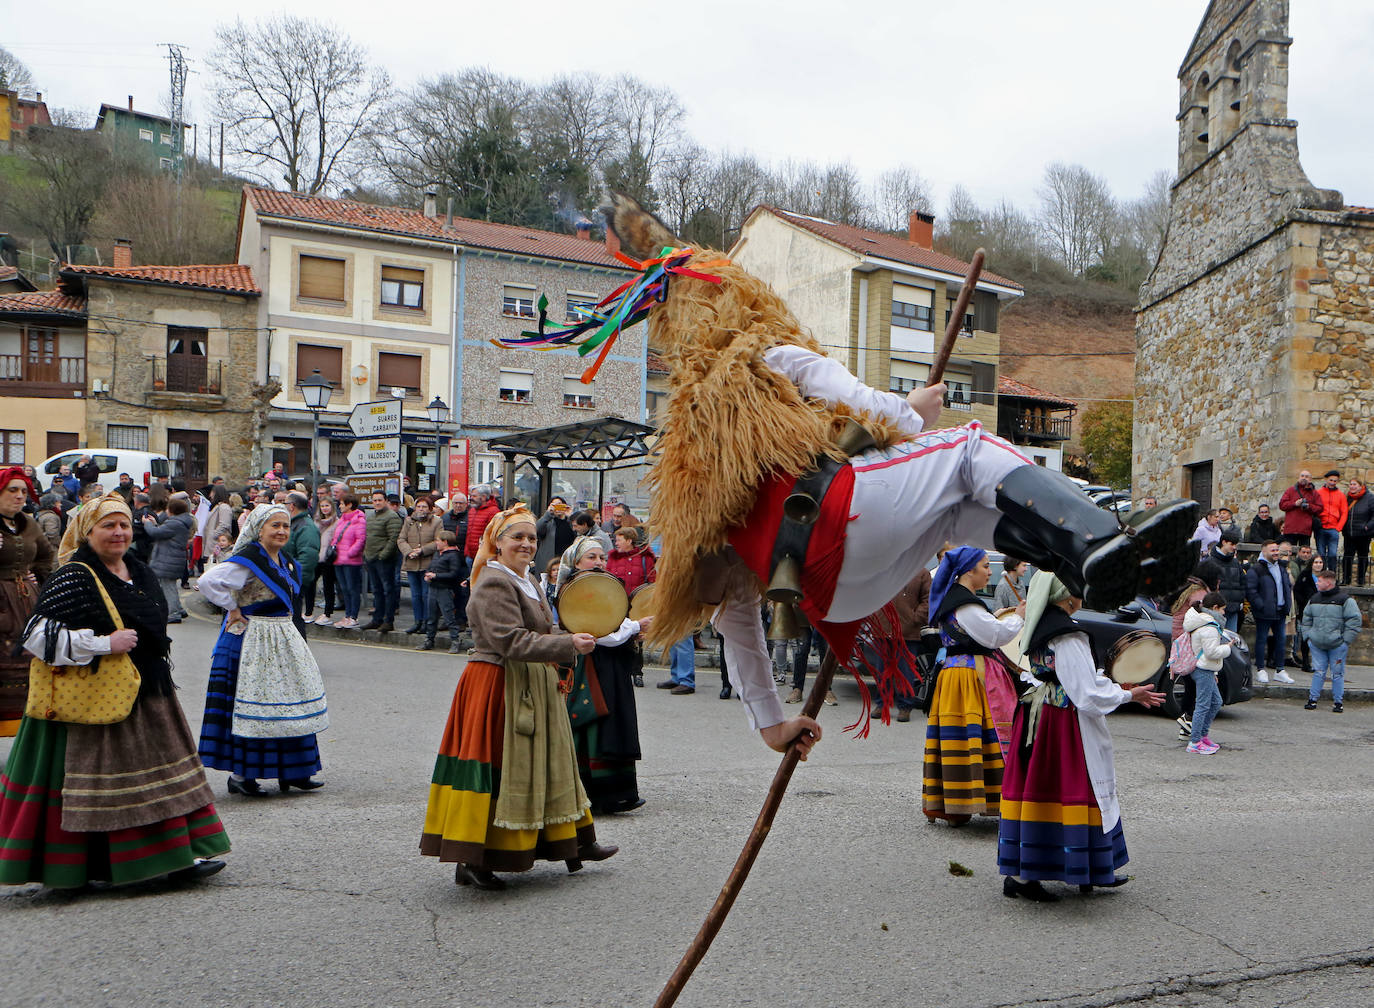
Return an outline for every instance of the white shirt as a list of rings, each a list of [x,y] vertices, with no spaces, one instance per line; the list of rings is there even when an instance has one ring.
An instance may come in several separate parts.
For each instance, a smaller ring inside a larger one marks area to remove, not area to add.
[[[897,425],[907,435],[919,434],[925,424],[905,398],[894,393],[878,391],[862,383],[837,361],[801,347],[789,344],[773,347],[764,353],[763,360],[769,368],[793,382],[805,397],[821,399],[831,404],[843,404],[885,419]]]

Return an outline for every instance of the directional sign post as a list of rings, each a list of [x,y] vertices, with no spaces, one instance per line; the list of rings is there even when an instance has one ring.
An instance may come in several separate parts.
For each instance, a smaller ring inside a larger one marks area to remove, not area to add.
[[[355,440],[350,448],[348,455],[349,468],[354,473],[388,473],[397,471],[400,467],[401,441],[398,436]]]
[[[380,401],[355,405],[349,416],[349,425],[355,437],[363,439],[371,439],[400,436],[402,424],[401,400],[394,398]]]

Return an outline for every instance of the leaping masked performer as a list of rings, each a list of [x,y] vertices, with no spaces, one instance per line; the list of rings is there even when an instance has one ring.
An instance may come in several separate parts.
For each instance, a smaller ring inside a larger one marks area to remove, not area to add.
[[[1134,516],[1129,526],[1095,505],[1065,476],[1032,463],[976,422],[952,429],[928,430],[938,417],[946,386],[918,388],[905,397],[868,388],[829,356],[767,285],[715,251],[690,248],[633,200],[618,193],[605,213],[626,261],[642,274],[608,297],[581,324],[554,334],[542,331],[497,345],[543,349],[574,346],[583,354],[600,351],[582,380],[590,381],[621,328],[647,317],[649,345],[668,363],[671,393],[657,448],[659,458],[648,477],[653,528],[663,537],[650,643],[667,647],[709,619],[723,638],[725,655],[752,727],[779,753],[796,742],[804,758],[821,735],[819,723],[807,716],[786,718],[772,678],[759,613],[761,596],[788,593],[852,672],[859,640],[892,646],[900,633],[881,611],[945,541],[985,543],[1053,572],[1093,608],[1111,609],[1132,599],[1140,591],[1158,595],[1185,577],[1195,559],[1185,545],[1198,519],[1192,501],[1172,501]],[[875,671],[884,710],[896,686],[878,662]],[[869,444],[855,449],[854,421]]]

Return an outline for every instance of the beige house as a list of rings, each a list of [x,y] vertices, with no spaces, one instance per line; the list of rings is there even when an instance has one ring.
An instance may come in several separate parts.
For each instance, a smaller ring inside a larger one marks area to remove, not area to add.
[[[969,265],[932,249],[933,217],[913,213],[910,231],[905,237],[870,231],[764,205],[753,210],[730,257],[771,285],[828,353],[871,387],[905,393],[924,383]],[[992,432],[997,428],[998,317],[1002,305],[1024,294],[1018,283],[984,271],[944,377],[951,390],[938,424],[953,427],[977,418]]]
[[[239,259],[263,278],[258,363],[262,372],[282,382],[267,419],[271,456],[295,475],[308,472],[313,420],[297,384],[316,370],[335,387],[328,409],[321,414],[320,470],[344,475],[353,436],[345,421],[353,405],[393,398],[402,399],[402,471],[418,491],[490,481],[499,477],[502,458],[484,450],[487,437],[603,415],[641,420],[645,410],[645,347],[640,327],[624,334],[592,385],[578,380],[588,362],[570,350],[539,352],[502,349],[492,339],[516,337],[537,324],[540,297],[546,297],[550,328],[556,328],[624,281],[627,270],[586,233],[567,235],[438,215],[432,201],[421,211],[280,192],[249,186],[244,188],[239,229]],[[452,416],[437,432],[426,408],[437,397]]]

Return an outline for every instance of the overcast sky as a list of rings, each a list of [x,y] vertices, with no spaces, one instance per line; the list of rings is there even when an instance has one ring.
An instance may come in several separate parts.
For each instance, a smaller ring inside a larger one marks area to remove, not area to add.
[[[869,0],[867,4],[813,1],[688,0],[674,4],[482,0],[392,7],[356,0],[294,0],[291,13],[331,21],[366,45],[402,87],[424,77],[479,64],[534,82],[563,71],[626,72],[673,87],[687,108],[689,133],[708,147],[752,152],[764,160],[850,161],[867,179],[898,163],[914,165],[931,183],[939,212],[952,185],[962,182],[983,205],[1005,197],[1030,210],[1043,167],[1051,161],[1077,162],[1106,177],[1117,197],[1133,198],[1154,171],[1176,169],[1177,70],[1206,6],[1203,0],[1156,0],[1148,5],[1102,0],[1058,0],[1040,5],[1008,0]],[[206,58],[227,5],[189,0],[127,4],[73,0],[59,4],[30,4],[7,22],[0,42],[28,64],[49,105],[95,113],[102,102],[122,104],[133,93],[137,108],[162,112],[168,90],[167,61],[157,42],[183,43],[191,63],[188,120],[210,122]],[[1304,166],[1316,186],[1341,189],[1348,203],[1374,205],[1374,59],[1374,12],[1367,0],[1296,0],[1291,19],[1290,115],[1299,121]],[[281,4],[239,0],[237,13],[248,21],[283,9]]]

